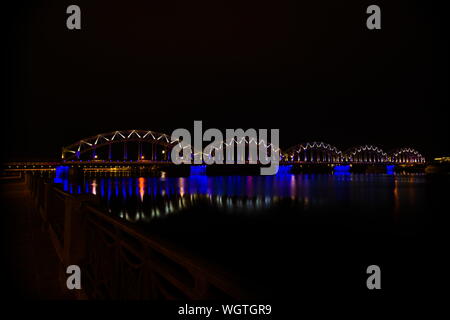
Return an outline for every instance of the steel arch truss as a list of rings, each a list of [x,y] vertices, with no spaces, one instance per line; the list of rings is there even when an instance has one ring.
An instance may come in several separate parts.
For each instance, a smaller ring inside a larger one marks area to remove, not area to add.
[[[226,142],[226,140],[222,141],[215,146],[196,152],[192,145],[180,146],[180,149],[189,148],[192,152],[192,158],[201,154],[204,160],[208,157],[216,156],[218,152],[222,152],[224,157],[223,160],[228,161],[237,161],[254,163],[258,163],[258,157],[262,155],[259,150],[264,150],[263,154],[267,157],[264,161],[270,159],[274,154],[280,153],[281,158],[281,150],[271,143],[267,144],[266,140],[260,139],[258,142],[256,139],[245,136],[239,139],[235,137]],[[252,154],[250,150],[252,146],[257,153]],[[229,149],[233,149],[230,154]]]
[[[340,163],[343,159],[343,155],[341,151],[335,147],[329,144],[322,142],[308,142],[306,143],[298,144],[286,150],[283,155],[283,160],[288,162],[309,163]]]
[[[344,158],[346,162],[355,163],[384,163],[388,162],[388,156],[386,152],[379,148],[375,146],[371,145],[366,145],[362,146],[358,146],[347,150],[344,154]]]
[[[395,163],[404,164],[425,163],[425,157],[421,155],[418,151],[412,148],[400,148],[394,150],[389,153],[389,161],[393,163]]]
[[[142,147],[141,143],[149,143],[166,151],[164,152],[166,159],[158,159],[158,155],[152,155],[150,160],[167,160],[168,155],[170,150],[177,141],[171,141],[169,136],[165,134],[147,130],[123,130],[106,133],[103,133],[80,140],[68,146],[63,147],[62,152],[62,160],[80,160],[81,155],[92,151],[92,158],[97,159],[96,150],[109,145],[108,160],[112,159],[111,150],[111,146],[114,144],[124,143],[124,160],[127,160],[127,142],[134,142],[138,143],[138,158],[142,160]]]

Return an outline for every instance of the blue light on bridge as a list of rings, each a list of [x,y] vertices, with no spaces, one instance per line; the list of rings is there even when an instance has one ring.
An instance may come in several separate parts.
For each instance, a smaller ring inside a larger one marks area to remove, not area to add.
[[[197,165],[192,165],[190,168],[190,175],[206,175],[206,165],[201,165],[195,166]]]
[[[67,166],[57,166],[55,169],[55,179],[57,178],[59,179],[68,178],[69,172],[69,167]]]
[[[67,166],[57,166],[55,169],[55,177],[53,180],[54,183],[58,183],[63,184],[63,190],[67,192],[68,190],[69,192],[69,183],[68,179],[69,173],[69,167]]]
[[[386,165],[386,173],[389,174],[393,174],[395,173],[394,168],[395,170],[395,165]]]
[[[343,172],[349,172],[351,167],[349,166],[351,165],[338,165],[334,166],[334,171]]]
[[[289,174],[291,173],[292,165],[280,165],[278,170],[277,175]]]
[[[336,175],[345,175],[350,174],[350,169],[351,169],[350,165],[335,165],[333,169],[333,173]]]

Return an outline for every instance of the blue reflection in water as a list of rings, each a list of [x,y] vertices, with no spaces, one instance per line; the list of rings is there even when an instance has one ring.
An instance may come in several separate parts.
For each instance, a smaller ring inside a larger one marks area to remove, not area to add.
[[[194,175],[206,175],[206,165],[192,165],[190,168],[190,172],[191,176]]]
[[[100,193],[102,198],[106,197],[105,196],[105,191],[104,186],[105,188],[104,183],[104,179],[101,179],[100,182]]]
[[[414,188],[415,184],[423,182],[424,175],[393,176],[378,174],[352,174],[344,170],[335,170],[333,174],[290,174],[283,171],[275,176],[217,176],[195,175],[187,177],[145,177],[133,178],[107,177],[87,178],[81,183],[69,183],[68,175],[58,173],[54,181],[62,184],[63,189],[72,193],[89,193],[98,195],[103,203],[111,213],[134,222],[145,222],[189,209],[208,206],[220,212],[239,213],[259,212],[282,205],[289,210],[299,213],[303,210],[318,208],[340,207],[350,205],[373,211],[382,208],[414,207],[423,197],[422,189]]]

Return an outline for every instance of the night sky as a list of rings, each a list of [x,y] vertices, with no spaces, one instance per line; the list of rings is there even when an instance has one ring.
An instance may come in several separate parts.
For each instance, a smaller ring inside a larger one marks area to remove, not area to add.
[[[326,141],[343,150],[358,144],[376,144],[387,151],[393,147],[413,146],[429,157],[450,155],[448,118],[449,96],[448,33],[446,29],[448,11],[439,2],[421,1],[228,1],[99,1],[18,1],[4,9],[3,30],[7,32],[2,50],[3,60],[2,139],[4,160],[59,158],[61,146],[98,133],[124,129],[148,129],[169,134],[177,127],[192,128],[194,120],[203,120],[204,128],[279,128],[281,148],[307,141]],[[74,32],[66,28],[66,7],[71,4],[80,5],[82,14],[82,29]],[[371,31],[366,28],[366,7],[371,4],[380,5],[382,13],[382,30]]]

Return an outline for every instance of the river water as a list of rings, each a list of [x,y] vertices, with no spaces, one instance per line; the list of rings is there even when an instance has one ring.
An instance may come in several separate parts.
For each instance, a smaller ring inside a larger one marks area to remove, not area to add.
[[[99,176],[93,173],[74,183],[64,179],[57,180],[65,191],[76,194],[85,193],[97,195],[108,214],[115,216],[148,234],[174,243],[182,250],[188,250],[241,276],[242,285],[254,288],[264,297],[282,296],[288,298],[291,287],[300,288],[318,293],[332,291],[345,286],[357,291],[365,289],[365,268],[372,263],[388,270],[391,289],[402,290],[419,286],[409,283],[415,272],[422,272],[439,257],[441,234],[438,227],[443,216],[448,210],[449,185],[447,176],[428,176],[424,174],[356,174],[345,172],[332,174],[300,174],[280,173],[274,176],[208,176],[201,174],[184,177],[129,177]]]
[[[188,177],[91,177],[87,176],[81,181],[71,183],[67,180],[63,181],[62,188],[73,194],[97,194],[109,212],[133,223],[147,223],[172,216],[178,216],[198,206],[207,206],[216,210],[216,215],[228,214],[245,216],[262,214],[283,205],[285,211],[295,214],[327,209],[348,207],[364,211],[368,214],[374,211],[385,210],[391,213],[393,219],[397,219],[396,213],[422,210],[426,204],[426,188],[427,182],[425,174],[406,174],[402,175],[386,174],[284,174],[272,176],[216,176],[196,175]]]

